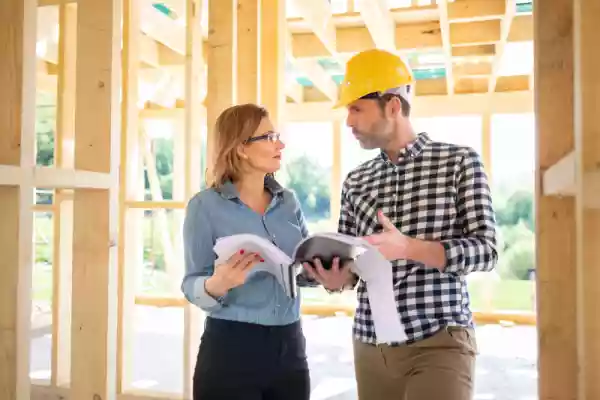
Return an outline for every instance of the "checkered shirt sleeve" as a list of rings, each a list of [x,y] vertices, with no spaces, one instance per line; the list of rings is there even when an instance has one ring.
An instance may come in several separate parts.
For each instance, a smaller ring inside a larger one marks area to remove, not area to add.
[[[469,147],[431,141],[426,134],[420,134],[415,142],[404,150],[398,163],[391,163],[383,153],[373,159],[362,164],[349,173],[342,186],[340,215],[338,223],[338,232],[355,236],[369,235],[382,230],[377,218],[377,212],[380,208],[403,234],[420,239],[440,242],[445,248],[447,263],[444,273],[412,260],[396,260],[392,262],[394,291],[398,313],[409,343],[430,336],[443,326],[473,326],[465,275],[475,271],[491,271],[497,262],[495,220],[491,197],[483,164],[475,151]],[[377,343],[369,301],[366,283],[360,279],[356,292],[358,303],[354,319],[353,331],[355,339],[367,343]]]

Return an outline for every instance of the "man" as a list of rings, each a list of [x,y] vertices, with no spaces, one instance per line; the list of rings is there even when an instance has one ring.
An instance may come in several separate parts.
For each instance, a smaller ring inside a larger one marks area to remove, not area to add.
[[[477,348],[465,277],[473,271],[492,271],[497,261],[495,219],[486,175],[480,158],[472,148],[432,141],[425,133],[416,134],[411,126],[410,117],[413,77],[409,67],[397,55],[381,50],[370,50],[358,54],[349,60],[340,92],[339,106],[347,106],[347,124],[364,149],[382,149],[378,156],[352,170],[343,182],[339,233],[363,237],[392,262],[395,297],[398,316],[408,338],[406,342],[386,344],[377,343],[368,296],[368,286],[345,268],[323,269],[317,261],[314,268],[307,267],[308,274],[330,291],[352,288],[357,284],[358,305],[353,325],[355,368],[359,398],[363,400],[395,399],[412,400],[467,400],[473,397],[475,360]]]

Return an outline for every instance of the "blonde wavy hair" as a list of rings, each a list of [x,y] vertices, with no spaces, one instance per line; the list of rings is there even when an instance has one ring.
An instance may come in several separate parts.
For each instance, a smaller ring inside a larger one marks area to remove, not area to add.
[[[212,165],[208,166],[206,173],[206,186],[215,188],[219,187],[229,180],[236,181],[240,176],[242,172],[242,161],[237,151],[240,145],[253,136],[263,119],[269,116],[268,111],[264,108],[255,104],[243,104],[229,107],[222,112],[217,119],[214,128],[214,134],[215,140],[213,154]]]

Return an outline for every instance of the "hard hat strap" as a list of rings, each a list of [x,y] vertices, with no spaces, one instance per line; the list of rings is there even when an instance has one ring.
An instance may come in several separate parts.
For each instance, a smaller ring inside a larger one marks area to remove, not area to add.
[[[404,85],[399,87],[388,89],[382,92],[378,92],[370,93],[362,97],[364,99],[378,99],[387,94],[395,95],[400,96],[405,99],[409,103],[411,103],[413,92],[413,85]]]

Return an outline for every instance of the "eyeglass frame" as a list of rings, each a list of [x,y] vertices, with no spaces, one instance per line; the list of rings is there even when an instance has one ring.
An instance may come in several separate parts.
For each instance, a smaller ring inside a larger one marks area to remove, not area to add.
[[[244,144],[248,144],[254,142],[265,140],[267,140],[272,143],[274,143],[281,139],[281,134],[278,132],[273,131],[269,131],[258,136],[252,137],[249,138],[244,141]]]

